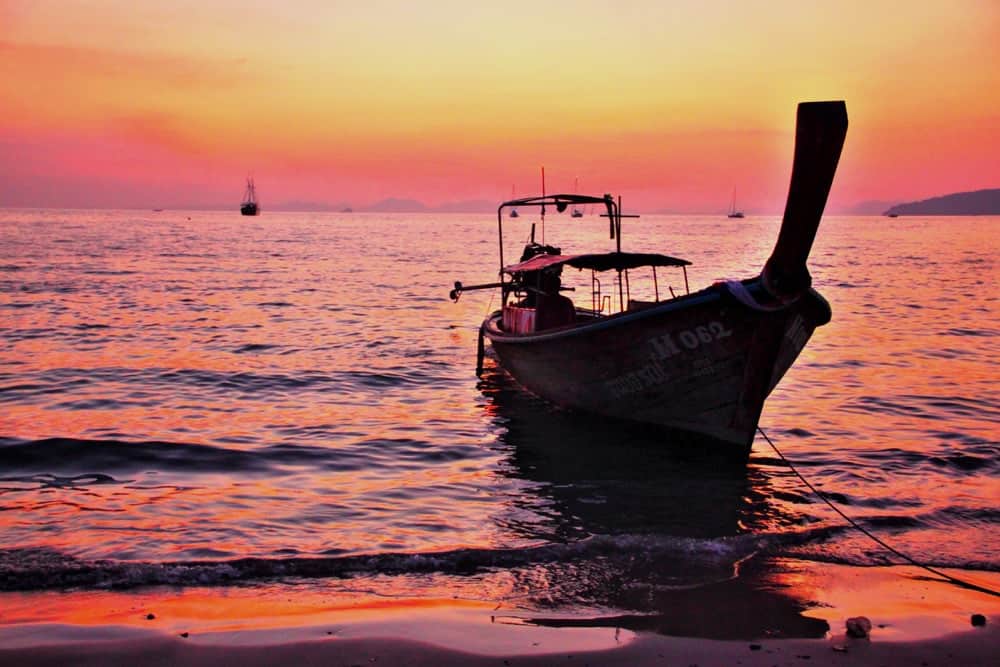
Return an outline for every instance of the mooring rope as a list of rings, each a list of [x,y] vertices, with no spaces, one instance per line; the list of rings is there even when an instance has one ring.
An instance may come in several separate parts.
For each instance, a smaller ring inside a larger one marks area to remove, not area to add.
[[[968,582],[917,561],[913,558],[893,547],[866,529],[846,514],[810,483],[782,453],[759,425],[757,430],[781,459],[802,482],[818,497],[853,527],[861,532],[883,548],[906,561],[912,565],[925,570],[953,584],[990,595],[1000,597],[1000,592],[986,587]]]
[[[490,295],[490,299],[487,306],[486,311],[484,314],[484,318],[492,312],[491,308],[495,297],[495,292],[491,291]]]

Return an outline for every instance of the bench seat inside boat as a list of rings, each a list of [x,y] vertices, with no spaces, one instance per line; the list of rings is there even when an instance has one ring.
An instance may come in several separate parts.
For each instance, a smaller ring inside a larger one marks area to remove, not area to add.
[[[505,330],[511,333],[520,334],[527,334],[570,325],[576,323],[577,313],[572,300],[562,295],[554,294],[539,294],[536,298],[534,307],[519,305],[509,305],[504,308],[502,323]]]

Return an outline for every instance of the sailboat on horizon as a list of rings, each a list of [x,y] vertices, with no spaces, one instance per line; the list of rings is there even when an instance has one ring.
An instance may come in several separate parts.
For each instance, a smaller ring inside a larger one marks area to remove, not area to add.
[[[246,189],[244,195],[240,208],[241,215],[248,216],[255,216],[260,214],[254,182],[252,177],[247,177]]]
[[[509,215],[510,218],[516,218],[520,216],[516,208],[511,208]],[[515,191],[515,187],[516,186],[512,185],[511,195],[511,199],[514,200]]]
[[[744,218],[743,211],[737,210],[735,200],[735,186],[733,190],[730,209],[727,218]]]

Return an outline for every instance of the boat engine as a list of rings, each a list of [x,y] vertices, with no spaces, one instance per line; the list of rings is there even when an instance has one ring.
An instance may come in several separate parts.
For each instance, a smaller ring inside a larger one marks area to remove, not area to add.
[[[519,261],[523,262],[528,260],[535,256],[543,254],[550,255],[557,255],[561,254],[561,249],[550,245],[545,245],[530,241],[525,247]]]

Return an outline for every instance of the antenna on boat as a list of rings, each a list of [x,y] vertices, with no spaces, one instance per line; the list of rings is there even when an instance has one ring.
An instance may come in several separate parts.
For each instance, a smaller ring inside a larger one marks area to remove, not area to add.
[[[542,239],[542,244],[546,243],[545,242],[545,218],[546,208],[544,202],[545,194],[545,171],[544,166],[541,166],[542,194],[543,202],[541,208]]]

